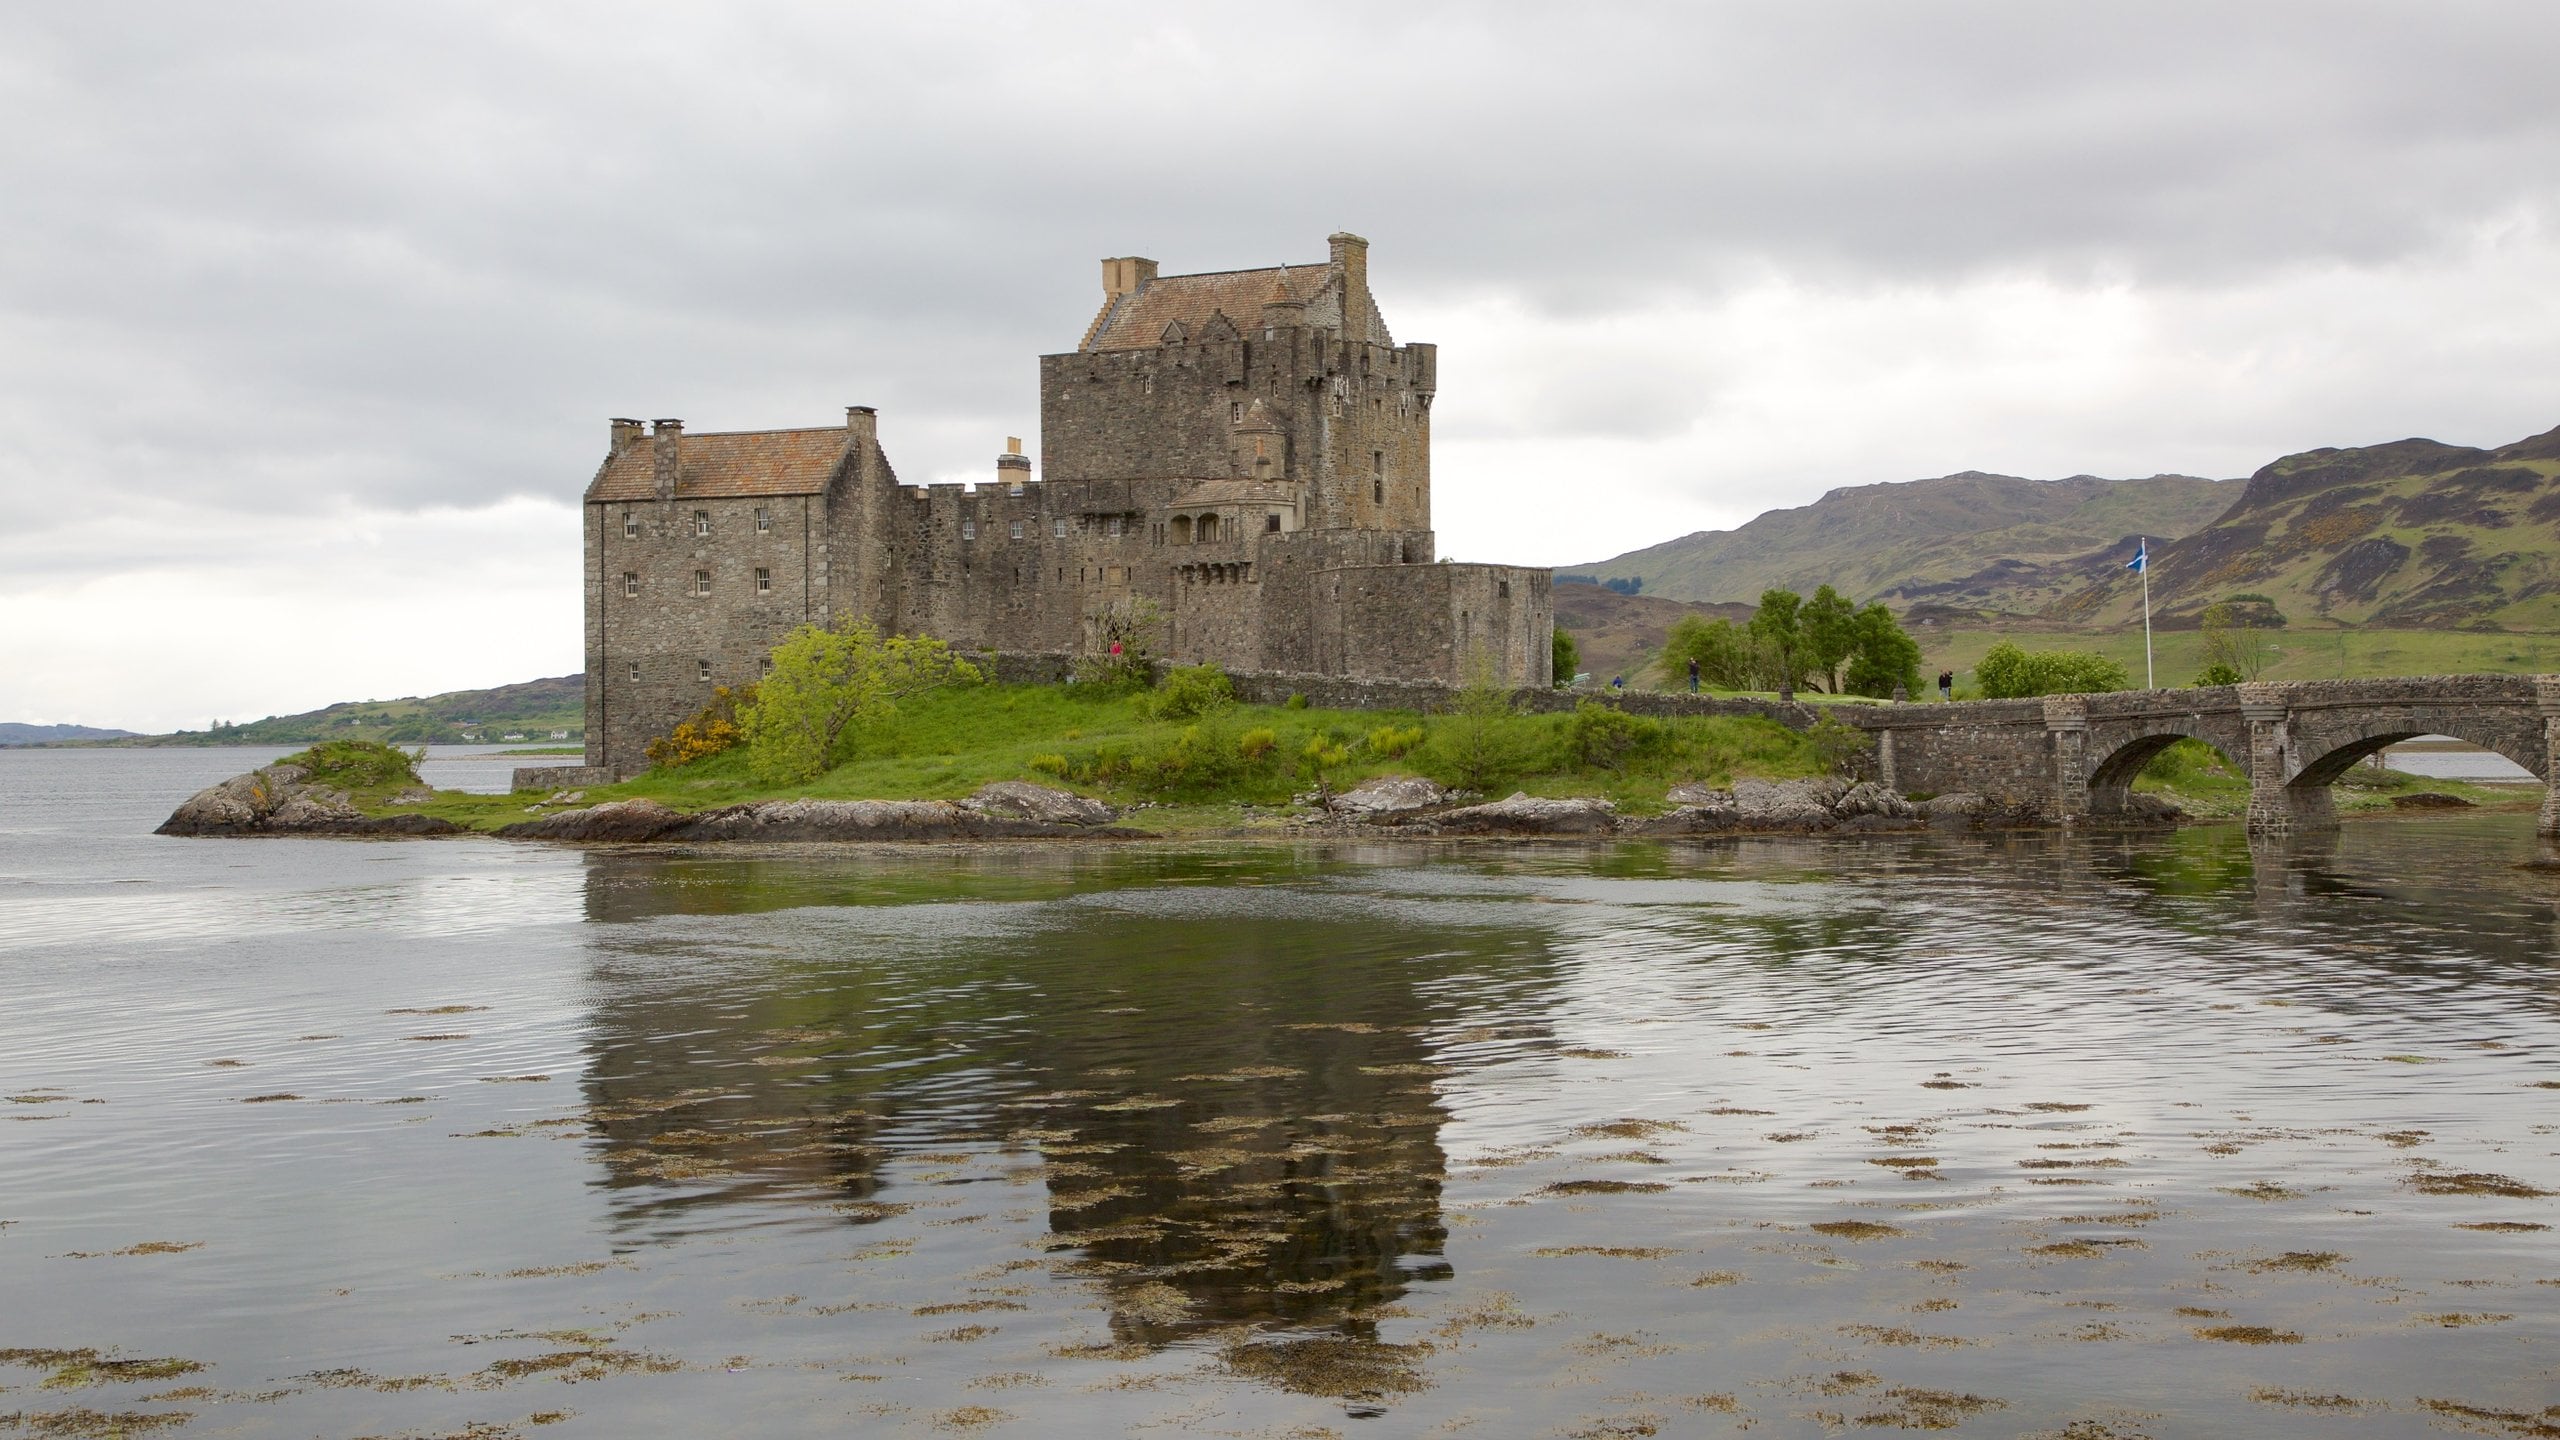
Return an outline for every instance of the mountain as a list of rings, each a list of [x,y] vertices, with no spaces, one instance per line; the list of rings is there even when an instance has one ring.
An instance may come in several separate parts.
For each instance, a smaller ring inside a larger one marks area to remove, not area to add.
[[[553,741],[560,730],[573,739],[582,737],[584,694],[583,675],[567,675],[495,687],[384,701],[342,702],[319,710],[243,723],[220,723],[207,730],[122,739],[108,743],[140,746],[267,744],[301,744],[328,738],[364,738],[400,743],[461,743],[473,737],[493,742],[515,734],[527,741]]]
[[[1765,588],[1810,589],[1825,582],[1860,600],[1970,579],[1999,564],[2041,571],[2137,535],[2172,537],[2194,533],[2230,506],[2242,482],[2170,475],[2123,481],[2083,475],[2049,482],[1971,471],[1929,479],[1834,489],[1812,505],[1768,512],[1735,530],[1699,532],[1594,564],[1560,567],[1558,574],[1642,580],[1642,595],[1685,601],[1754,602]]]
[[[123,730],[64,724],[40,725],[15,722],[0,722],[0,747],[38,745],[74,741],[106,740],[132,736],[137,732]]]

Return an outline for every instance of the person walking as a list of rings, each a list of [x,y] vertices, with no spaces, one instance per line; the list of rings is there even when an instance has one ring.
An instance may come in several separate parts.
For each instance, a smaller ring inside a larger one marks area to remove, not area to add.
[[[1937,681],[1941,696],[1942,702],[1951,702],[1952,698],[1953,676],[1952,671],[1942,670]]]
[[[1700,668],[1699,661],[1693,656],[1687,661],[1687,673],[1690,693],[1694,694],[1698,693],[1700,685]]]

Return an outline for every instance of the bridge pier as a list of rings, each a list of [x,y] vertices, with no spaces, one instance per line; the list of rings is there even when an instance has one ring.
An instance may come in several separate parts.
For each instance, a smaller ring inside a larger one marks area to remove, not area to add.
[[[2054,783],[2052,815],[2065,823],[2086,817],[2092,808],[2087,774],[2088,702],[2085,695],[2068,694],[2043,697],[2043,715],[2048,735]]]
[[[2537,675],[2534,679],[2536,708],[2542,720],[2546,790],[2537,821],[2537,831],[2542,837],[2560,839],[2560,675]]]
[[[2253,834],[2278,834],[2325,829],[2336,825],[2334,799],[2326,784],[2296,786],[2290,782],[2295,773],[2292,739],[2292,716],[2284,686],[2271,683],[2250,683],[2238,687],[2243,717],[2248,726],[2251,794],[2246,814],[2246,829]]]

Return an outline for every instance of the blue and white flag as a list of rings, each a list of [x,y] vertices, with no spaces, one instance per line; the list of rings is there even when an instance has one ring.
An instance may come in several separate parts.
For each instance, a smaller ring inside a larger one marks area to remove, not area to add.
[[[2136,554],[2128,563],[2125,568],[2132,571],[2141,572],[2146,570],[2147,564],[2147,541],[2138,541]]]

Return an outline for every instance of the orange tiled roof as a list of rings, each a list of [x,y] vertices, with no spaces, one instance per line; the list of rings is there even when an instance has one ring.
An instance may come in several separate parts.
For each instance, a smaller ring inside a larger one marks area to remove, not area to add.
[[[686,434],[678,440],[680,460],[675,498],[719,498],[810,494],[823,492],[847,456],[851,433],[841,426],[812,429]],[[609,456],[587,494],[589,501],[650,500],[655,498],[654,437],[644,437]]]
[[[1331,274],[1328,264],[1318,264],[1158,277],[1136,292],[1109,303],[1082,348],[1092,350],[1153,348],[1159,344],[1167,326],[1178,319],[1194,339],[1213,315],[1222,313],[1241,331],[1260,325],[1263,308],[1280,289],[1301,304],[1309,303],[1323,289]]]

